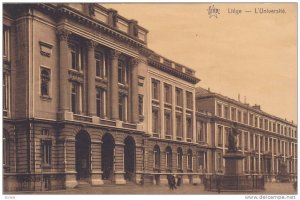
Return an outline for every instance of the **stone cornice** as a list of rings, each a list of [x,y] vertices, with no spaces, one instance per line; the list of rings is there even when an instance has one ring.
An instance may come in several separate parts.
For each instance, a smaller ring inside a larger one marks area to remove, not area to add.
[[[126,33],[116,29],[112,28],[106,24],[98,20],[86,15],[85,14],[74,9],[66,5],[62,4],[56,7],[50,4],[36,4],[38,9],[39,8],[45,10],[54,14],[58,17],[62,17],[64,16],[69,18],[74,19],[79,23],[92,27],[93,29],[100,30],[104,34],[108,34],[113,38],[123,43],[130,44],[134,47],[139,48],[143,46],[145,46],[145,42],[144,42],[137,38],[135,38]]]
[[[195,77],[189,75],[174,69],[164,64],[149,58],[147,61],[147,63],[151,66],[163,71],[169,73],[174,76],[189,82],[195,84],[199,82],[201,80]]]

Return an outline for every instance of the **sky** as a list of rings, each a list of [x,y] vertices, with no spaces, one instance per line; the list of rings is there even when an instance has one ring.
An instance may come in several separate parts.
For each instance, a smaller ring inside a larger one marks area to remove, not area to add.
[[[135,4],[103,4],[107,8],[118,9],[118,13],[128,19],[136,19],[140,25],[148,30],[148,47],[159,54],[193,69],[196,71],[196,76],[202,80],[196,85],[237,100],[239,95],[242,102],[246,101],[249,105],[259,104],[263,111],[290,121],[297,121],[297,3],[234,3],[221,3],[207,4],[201,3],[179,4]],[[268,13],[261,14],[257,13],[260,8],[267,9],[282,9],[283,13],[272,14]],[[208,13],[209,8],[219,9],[217,12]],[[238,15],[233,9],[242,11]]]

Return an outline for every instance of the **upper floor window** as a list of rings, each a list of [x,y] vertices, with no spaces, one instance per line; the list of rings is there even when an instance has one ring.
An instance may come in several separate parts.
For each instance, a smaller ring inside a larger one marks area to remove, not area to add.
[[[273,123],[273,132],[276,132],[276,125],[277,124]]]
[[[250,122],[249,122],[252,127],[253,125],[253,114],[250,114],[250,115],[249,119],[250,117]]]
[[[71,110],[74,114],[75,113],[79,114],[81,110],[81,88],[80,84],[74,82],[72,83],[71,94]]]
[[[206,142],[207,135],[206,134],[206,130],[207,124],[205,122],[197,121],[197,141]]]
[[[182,106],[182,102],[183,98],[181,97],[183,97],[182,93],[182,89],[176,88],[176,106]]]
[[[50,96],[49,90],[50,74],[50,70],[48,69],[42,68],[41,71],[41,95],[44,96]]]
[[[9,99],[10,95],[9,84],[9,77],[7,73],[3,73],[3,83],[2,81],[3,85],[3,110],[5,111],[9,110]]]
[[[171,112],[169,111],[165,111],[164,118],[164,123],[165,135],[170,135],[172,134],[171,129]]]
[[[218,126],[218,139],[217,143],[218,141],[218,146],[220,146],[221,147],[223,143],[222,139],[223,141],[223,127],[222,126]]]
[[[225,136],[224,135],[225,139],[225,147],[229,147],[228,146],[229,132],[231,131],[230,128],[226,127],[225,128],[225,134],[224,132]]]
[[[82,60],[81,55],[81,47],[80,49],[79,45],[72,44],[70,45],[71,51],[71,68],[75,70],[79,70],[78,71],[82,70],[81,65]]]
[[[248,132],[244,132],[244,149],[247,150],[248,150],[248,139],[249,135],[248,137]]]
[[[229,119],[229,110],[228,106],[224,106],[224,117],[227,119]]]
[[[190,92],[186,91],[186,106],[188,109],[192,109],[193,107],[193,94]]]
[[[265,119],[264,122],[264,129],[267,130],[268,130],[268,124],[269,124],[267,119]]]
[[[179,114],[177,114],[176,117],[176,134],[178,137],[182,137],[182,116]]]
[[[142,116],[144,115],[144,96],[140,94],[138,96],[138,103],[139,101],[138,109],[139,115]]]
[[[152,108],[152,132],[155,133],[159,133],[159,110],[156,108]]]
[[[103,53],[101,52],[95,52],[96,68],[96,76],[99,77],[106,77],[106,68],[105,57]]]
[[[192,122],[192,118],[189,116],[187,116],[186,119],[186,130],[187,138],[192,138],[193,134]]]
[[[127,70],[126,66],[125,61],[119,59],[118,64],[118,82],[122,84],[126,84],[127,82]]]
[[[164,86],[164,102],[167,103],[171,104],[172,102],[172,86],[168,84],[165,83]]]
[[[123,121],[127,121],[127,96],[122,94],[119,94],[119,120]]]
[[[258,117],[255,117],[255,122],[254,120],[255,126],[256,127],[258,127]]]
[[[245,111],[243,114],[243,120],[244,124],[248,124],[248,115]]]
[[[97,88],[96,91],[96,113],[98,117],[104,117],[106,114],[106,92],[105,90],[101,88]]]
[[[263,119],[261,117],[259,120],[259,128],[263,129],[261,128],[263,128]]]
[[[3,60],[9,60],[10,46],[10,35],[9,28],[7,26],[3,26]]]
[[[152,79],[152,99],[159,100],[159,92],[160,82],[158,80]]]
[[[238,110],[237,113],[238,122],[241,122],[242,120],[241,111]]]
[[[231,108],[231,120],[235,121],[236,119],[236,108]]]
[[[222,105],[218,103],[217,106],[217,116],[222,117]]]

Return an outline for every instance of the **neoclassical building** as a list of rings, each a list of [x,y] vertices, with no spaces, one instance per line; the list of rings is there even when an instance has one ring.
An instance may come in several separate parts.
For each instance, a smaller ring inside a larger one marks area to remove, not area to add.
[[[64,188],[72,188],[80,184],[87,183],[91,185],[138,183],[143,179],[145,183],[162,184],[167,183],[167,174],[172,173],[182,177],[183,183],[200,183],[199,175],[204,171],[197,166],[198,156],[202,163],[206,145],[196,141],[195,85],[199,80],[192,69],[168,59],[147,48],[147,30],[139,25],[137,21],[124,18],[115,10],[106,8],[98,4],[48,3],[50,4],[4,4],[3,15],[3,162],[4,191],[25,190],[46,190]]]
[[[225,162],[223,156],[226,152],[228,144],[228,135],[235,122],[240,132],[237,139],[237,145],[239,150],[246,156],[243,162],[243,173],[251,175],[264,175],[266,181],[273,181],[278,180],[278,176],[283,167],[282,164],[284,164],[289,175],[290,181],[296,180],[297,176],[297,127],[295,123],[286,120],[264,112],[259,105],[250,106],[249,104],[241,102],[203,88],[197,86],[196,91],[196,100],[197,118],[201,119],[201,123],[197,121],[197,132],[200,136],[197,138],[204,138],[200,141],[207,141],[211,149],[209,159],[211,173],[223,173]],[[208,123],[210,124],[209,135],[204,131]],[[210,116],[205,124],[203,119],[205,115]]]

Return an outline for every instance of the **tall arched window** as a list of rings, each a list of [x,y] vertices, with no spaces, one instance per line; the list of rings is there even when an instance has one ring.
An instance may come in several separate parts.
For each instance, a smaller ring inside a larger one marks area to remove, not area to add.
[[[166,149],[166,168],[167,170],[171,170],[172,168],[172,151],[171,147],[168,146]]]
[[[41,95],[44,96],[49,96],[49,89],[50,75],[50,71],[47,69],[42,69],[41,74]]]
[[[160,167],[160,149],[158,145],[155,145],[154,148],[153,152],[153,156],[154,166],[153,166],[155,169],[159,169]]]
[[[181,148],[179,147],[177,150],[177,169],[182,170],[182,163],[183,153]]]
[[[188,170],[192,170],[193,168],[193,159],[192,150],[189,149],[187,153],[187,168]]]

